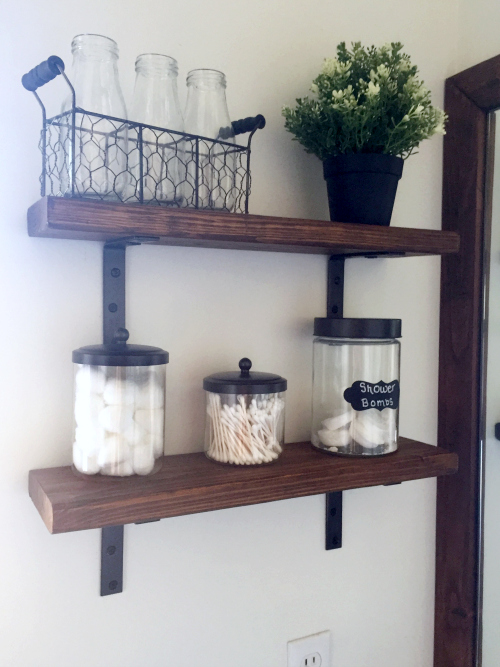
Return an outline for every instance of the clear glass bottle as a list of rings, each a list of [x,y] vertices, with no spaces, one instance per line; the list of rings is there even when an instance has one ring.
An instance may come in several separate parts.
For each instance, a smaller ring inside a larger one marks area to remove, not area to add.
[[[235,186],[235,172],[236,164],[234,148],[234,135],[226,100],[226,77],[221,71],[206,69],[198,69],[189,72],[187,78],[188,94],[185,115],[186,132],[215,140],[216,142],[199,141],[190,143],[190,161],[188,165],[188,177],[189,183],[188,204],[199,208],[232,211],[236,200]],[[196,170],[196,155],[198,155],[198,167]]]
[[[205,450],[206,456],[214,461],[236,465],[250,465],[270,463],[278,458],[283,450],[284,437],[285,394],[288,382],[280,376],[268,373],[250,372],[252,364],[249,359],[244,358],[239,361],[240,372],[226,372],[213,374],[204,379],[203,386],[206,391],[206,411]]]
[[[176,59],[160,54],[143,54],[137,57],[135,65],[136,77],[131,115],[133,121],[180,132],[184,132],[184,124],[180,107],[177,85],[178,65]],[[184,142],[181,136],[158,130],[144,129],[142,137],[143,163],[143,201],[157,201],[162,203],[182,205],[182,188],[186,178],[184,160]],[[130,166],[134,177],[136,192],[140,189],[140,173],[138,159]]]
[[[74,160],[74,192],[75,196],[95,197],[101,199],[122,199],[128,181],[127,170],[128,134],[127,125],[121,122],[92,116],[84,112],[100,114],[126,120],[126,109],[118,75],[118,47],[115,41],[105,36],[93,34],[76,35],[72,42],[73,65],[71,79],[76,95],[76,106],[81,110],[76,114],[75,131],[75,149],[73,155],[70,125],[72,117],[68,116],[68,127],[63,128],[63,144],[68,162],[66,192],[71,196],[71,165]],[[72,100],[70,96],[63,105],[63,112],[71,110]]]
[[[401,320],[316,318],[315,323],[313,391],[312,445],[329,453],[360,456],[369,456],[387,454],[397,449],[398,434],[400,354]]]
[[[109,344],[83,347],[73,352],[75,375],[73,466],[79,474],[121,477],[154,473],[160,468],[164,447],[164,418],[166,366],[169,354],[160,348],[126,344],[128,332],[119,329],[117,334],[127,334]]]

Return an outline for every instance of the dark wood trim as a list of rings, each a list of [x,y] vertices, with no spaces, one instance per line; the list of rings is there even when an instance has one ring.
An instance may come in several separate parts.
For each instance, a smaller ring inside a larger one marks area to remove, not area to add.
[[[460,470],[453,478],[438,480],[436,546],[435,667],[477,667],[480,654],[479,636],[480,602],[479,584],[481,528],[479,524],[481,477],[481,395],[483,382],[481,360],[485,228],[489,206],[487,195],[488,114],[492,109],[500,107],[500,55],[453,77],[446,82],[445,108],[450,118],[444,144],[443,193],[443,230],[455,231],[461,235],[461,250],[457,255],[443,257],[441,279],[439,410],[438,445],[444,449],[459,454]]]
[[[28,211],[28,229],[30,236],[105,241],[126,236],[151,236],[153,243],[168,245],[327,254],[375,254],[391,253],[407,255],[435,255],[458,252],[459,236],[453,232],[435,230],[339,223],[291,218],[235,214],[219,212],[84,200],[47,197],[34,204]]]
[[[288,444],[280,458],[274,464],[259,466],[227,466],[211,462],[201,453],[164,457],[162,469],[150,477],[134,477],[123,479],[77,477],[69,466],[31,471],[29,475],[29,491],[32,499],[50,532],[57,533],[170,517],[349,489],[395,483],[428,477],[451,474],[457,471],[458,459],[456,455],[432,446],[400,437],[399,448],[395,453],[382,457],[361,458],[335,457],[320,452],[307,443]]]

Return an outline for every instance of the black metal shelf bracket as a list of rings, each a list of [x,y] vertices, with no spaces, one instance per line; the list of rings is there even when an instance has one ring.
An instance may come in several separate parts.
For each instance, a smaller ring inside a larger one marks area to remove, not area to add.
[[[345,260],[346,256],[342,255],[332,255],[328,262],[327,291],[327,317],[339,318],[343,317],[344,285],[344,276]],[[325,530],[326,534],[325,545],[326,550],[339,549],[342,545],[342,491],[326,493],[326,521]]]
[[[328,550],[337,549],[342,547],[342,508],[343,498],[342,491],[332,492],[326,494],[326,530],[325,549]]]
[[[118,526],[111,526],[102,528],[101,535],[101,572],[100,593],[101,597],[123,592],[123,558],[124,526],[119,524]]]
[[[156,241],[157,237],[135,236],[108,241],[103,247],[103,340],[104,344],[111,343],[118,328],[125,328],[125,281],[126,247]],[[101,533],[101,577],[100,592],[101,596],[123,592],[123,559],[124,529],[123,525],[104,527]]]

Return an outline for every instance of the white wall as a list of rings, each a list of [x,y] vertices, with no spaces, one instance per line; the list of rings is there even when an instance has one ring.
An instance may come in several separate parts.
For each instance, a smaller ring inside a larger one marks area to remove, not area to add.
[[[20,87],[20,75],[53,52],[70,62],[69,45],[73,34],[96,31],[116,39],[121,49],[120,68],[125,95],[130,99],[135,55],[147,51],[165,52],[179,59],[181,84],[188,70],[200,66],[220,68],[227,73],[230,110],[233,118],[263,112],[269,124],[254,142],[252,213],[328,218],[320,162],[304,153],[284,131],[279,108],[305,92],[323,60],[340,40],[381,43],[395,38],[404,42],[440,105],[444,78],[453,72],[457,29],[455,0],[351,0],[315,0],[231,2],[227,0],[168,2],[149,0],[26,1],[2,0],[0,51],[2,57],[0,279],[1,290],[0,517],[3,538],[0,553],[0,666],[5,667],[233,667],[286,667],[286,641],[330,627],[334,635],[334,667],[428,667],[432,665],[435,481],[429,480],[344,493],[344,548],[333,552],[324,551],[324,497],[320,496],[178,518],[126,528],[125,593],[107,598],[99,598],[99,530],[50,537],[27,494],[28,469],[70,463],[72,380],[71,350],[100,340],[101,246],[95,243],[30,239],[26,232],[26,208],[37,200],[39,109],[34,99]],[[324,313],[326,257],[144,246],[128,251],[128,325],[134,341],[162,346],[170,351],[167,454],[201,450],[203,422],[201,378],[212,371],[232,368],[241,356],[249,355],[258,369],[276,372],[288,378],[287,440],[308,438],[310,410],[312,319]],[[347,266],[346,316],[402,317],[403,323],[401,434],[431,443],[436,441],[439,260],[433,257],[396,260],[351,260]],[[436,137],[405,165],[392,224],[436,229],[440,227],[441,141]],[[40,93],[55,100],[63,84],[56,81]]]

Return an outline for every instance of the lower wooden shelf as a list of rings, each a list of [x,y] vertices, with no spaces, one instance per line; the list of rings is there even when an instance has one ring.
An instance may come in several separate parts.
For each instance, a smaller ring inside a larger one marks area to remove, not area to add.
[[[288,444],[279,460],[269,466],[237,467],[220,465],[209,461],[203,453],[179,455],[164,457],[162,469],[151,477],[136,477],[123,479],[95,478],[83,479],[74,475],[70,466],[35,470],[29,472],[29,490],[30,496],[51,533],[60,533],[170,517],[350,489],[388,484],[455,473],[459,467],[457,455],[435,447],[401,437],[398,451],[391,455],[367,459],[329,456],[316,450],[308,443]]]

